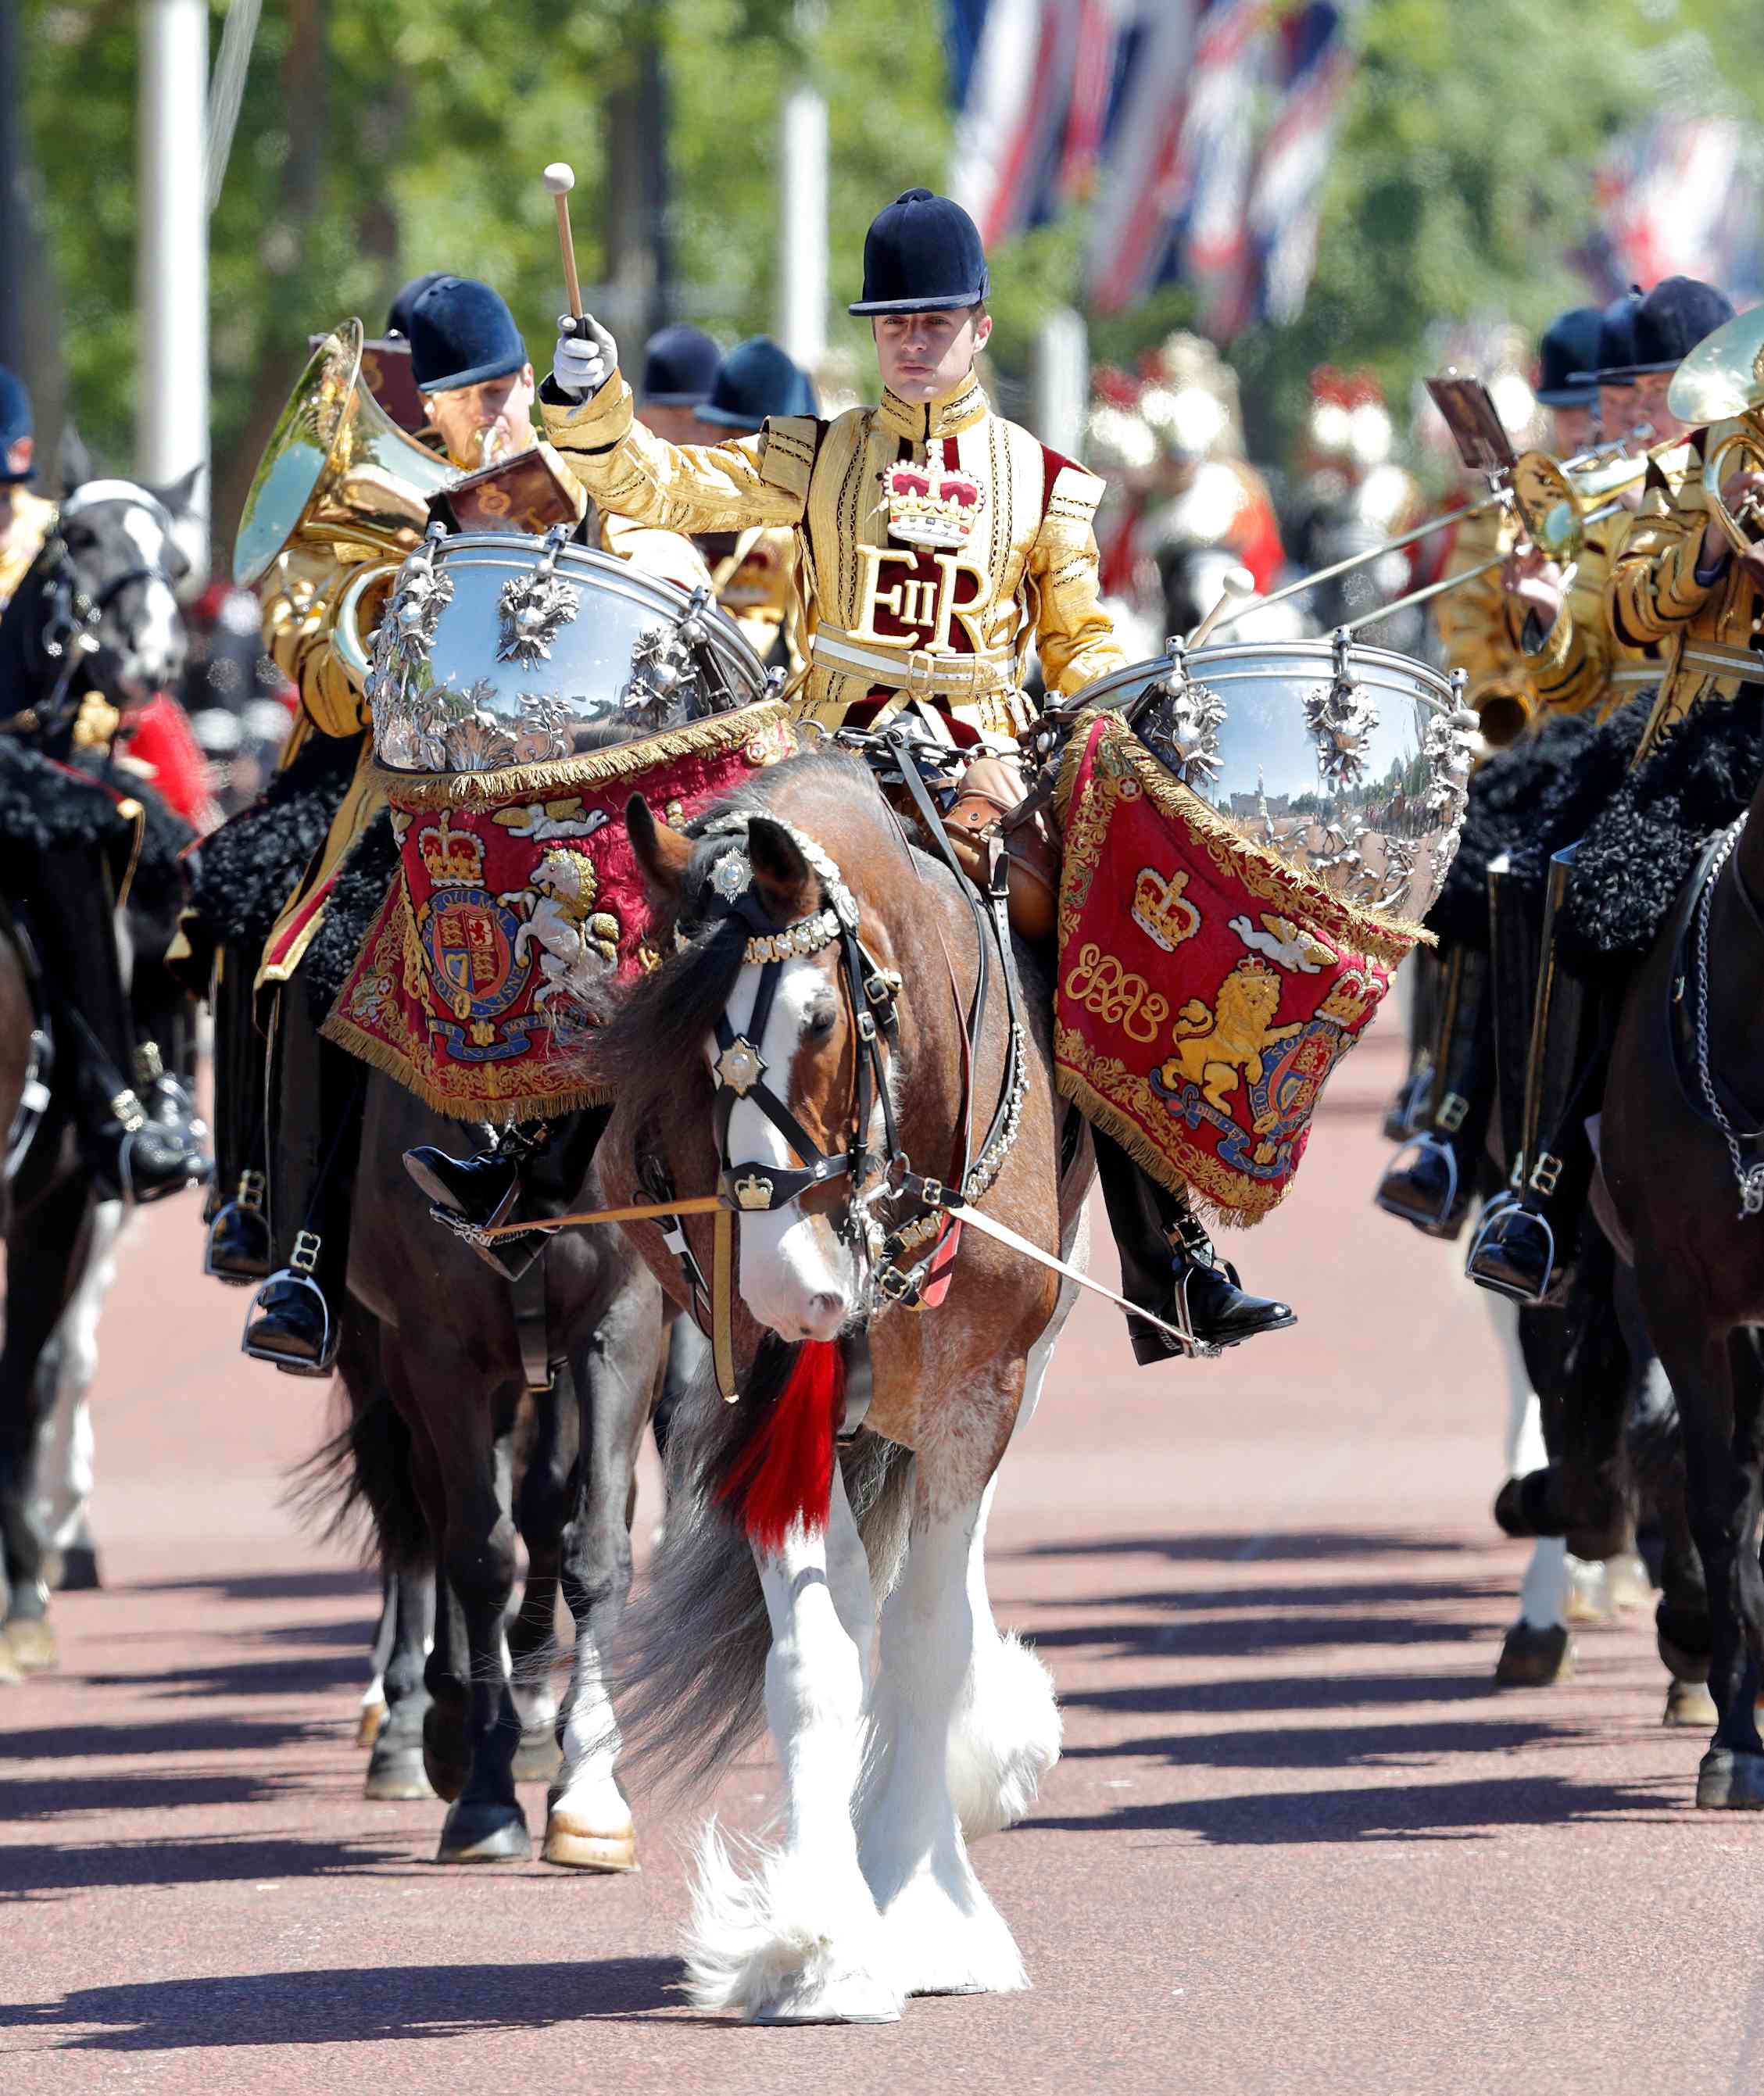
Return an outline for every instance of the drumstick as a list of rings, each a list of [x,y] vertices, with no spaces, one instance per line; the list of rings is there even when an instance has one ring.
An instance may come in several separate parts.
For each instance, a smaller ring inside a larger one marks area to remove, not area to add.
[[[579,321],[584,314],[574,253],[568,199],[575,180],[573,167],[561,161],[548,164],[544,171],[543,181],[555,200],[564,271],[570,312]]]
[[[1186,638],[1185,646],[1191,649],[1200,647],[1221,618],[1238,600],[1253,597],[1257,594],[1253,575],[1246,569],[1239,567],[1228,570],[1221,579],[1221,595]]]

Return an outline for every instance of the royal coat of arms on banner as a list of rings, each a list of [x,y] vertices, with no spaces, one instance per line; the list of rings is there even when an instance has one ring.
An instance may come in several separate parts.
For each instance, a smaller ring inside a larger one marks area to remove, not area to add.
[[[1226,1222],[1255,1223],[1285,1197],[1306,1147],[1312,1112],[1328,1076],[1370,1021],[1401,958],[1421,935],[1420,928],[1347,902],[1253,841],[1168,773],[1117,716],[1099,712],[1082,717],[1067,751],[1057,794],[1066,836],[1059,908],[1054,1050],[1059,1089],[1170,1190],[1190,1191]]]
[[[783,707],[770,701],[625,745],[548,764],[497,771],[427,776],[379,771],[400,850],[400,871],[322,1030],[328,1037],[395,1077],[440,1113],[499,1123],[561,1114],[596,1103],[583,1063],[586,1030],[609,987],[642,970],[649,922],[646,897],[622,817],[627,800],[640,790],[670,822],[683,821],[795,748]]]

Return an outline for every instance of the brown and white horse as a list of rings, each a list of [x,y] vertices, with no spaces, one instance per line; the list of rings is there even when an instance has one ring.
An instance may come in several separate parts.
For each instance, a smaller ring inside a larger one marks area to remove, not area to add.
[[[700,1846],[688,1967],[697,2003],[772,2022],[893,2020],[910,1994],[1016,1989],[1028,1984],[1015,1941],[972,1871],[966,1842],[1022,1816],[1059,1752],[1059,1722],[1046,1670],[991,1621],[980,1557],[991,1484],[1015,1430],[1033,1406],[1074,1290],[1060,1275],[967,1227],[934,1307],[905,1308],[883,1283],[901,1211],[885,1197],[884,1157],[952,1181],[1016,1068],[1021,1098],[980,1212],[1049,1254],[1080,1259],[1091,1151],[1054,1091],[1047,1016],[1052,1002],[1033,956],[1017,949],[1026,1017],[1015,1063],[996,935],[950,871],[911,847],[859,761],[816,753],[766,771],[681,835],[632,803],[630,829],[658,908],[665,960],[613,1020],[596,1048],[620,1103],[600,1156],[611,1199],[653,1197],[659,1164],[677,1197],[761,1178],[792,1196],[739,1214],[733,1331],[740,1400],[701,1389],[674,1426],[667,1539],[647,1591],[628,1617],[618,1678],[628,1744],[676,1776],[706,1774],[767,1719],[784,1785],[773,1839],[736,1854],[711,1823]],[[862,1427],[836,1452],[846,1364],[862,1360],[867,1337],[871,1395]],[[686,1300],[681,1265],[652,1224],[632,1228],[666,1289]],[[713,1271],[712,1224],[694,1216],[687,1229],[699,1269]],[[810,1177],[815,1155],[850,1168]]]

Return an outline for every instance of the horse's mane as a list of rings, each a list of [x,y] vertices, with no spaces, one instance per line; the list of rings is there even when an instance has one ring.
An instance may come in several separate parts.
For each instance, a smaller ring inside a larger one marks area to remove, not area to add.
[[[710,872],[727,841],[703,836],[713,819],[731,813],[771,814],[781,793],[790,793],[792,817],[813,831],[813,801],[820,798],[849,818],[854,802],[870,797],[880,816],[886,813],[867,766],[845,753],[815,751],[800,754],[762,771],[683,827],[696,842],[673,915],[659,916],[650,936],[663,962],[618,1001],[606,1025],[596,1030],[590,1050],[594,1075],[641,1121],[677,1098],[683,1074],[702,1067],[703,1044],[726,1007],[742,967],[747,928],[729,915],[710,886]],[[692,941],[689,952],[675,953],[675,926]]]

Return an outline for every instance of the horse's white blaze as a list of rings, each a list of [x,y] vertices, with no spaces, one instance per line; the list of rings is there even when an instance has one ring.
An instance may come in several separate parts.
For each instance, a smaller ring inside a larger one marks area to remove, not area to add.
[[[823,1214],[805,1215],[794,1203],[771,1212],[744,1213],[740,1218],[740,1286],[743,1299],[757,1320],[788,1339],[829,1340],[836,1335],[856,1306],[857,1275],[854,1259]],[[788,1104],[790,1072],[810,1007],[827,987],[827,978],[808,959],[784,963],[762,1041],[756,1043],[766,1067],[764,1082]],[[784,1137],[758,1107],[744,1099],[736,1103],[729,1120],[729,1156],[738,1164],[756,1162],[785,1169],[796,1162]],[[727,1011],[736,1036],[743,1036],[753,1009],[759,969],[744,967]],[[714,1068],[719,1052],[714,1041],[707,1050]]]
[[[788,2021],[893,2020],[902,1996],[890,1974],[876,1907],[859,1864],[851,1809],[861,1766],[866,1654],[841,1618],[864,1550],[836,1468],[826,1534],[792,1533],[781,1553],[758,1560],[774,1640],[766,1668],[766,1707],[784,1780],[777,1845],[754,1845],[747,1871],[711,1823],[699,1846],[686,1949],[689,1989],[699,2006],[736,2009],[750,2018]]]
[[[150,690],[164,685],[178,666],[182,651],[180,611],[174,592],[159,570],[167,556],[166,535],[151,512],[133,505],[124,513],[122,526],[140,557],[142,565],[156,571],[143,585],[140,615],[129,635],[131,657],[124,672]]]

